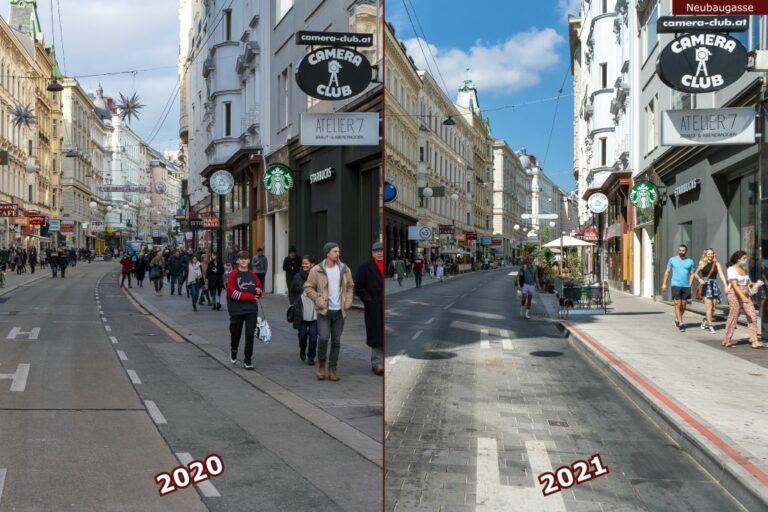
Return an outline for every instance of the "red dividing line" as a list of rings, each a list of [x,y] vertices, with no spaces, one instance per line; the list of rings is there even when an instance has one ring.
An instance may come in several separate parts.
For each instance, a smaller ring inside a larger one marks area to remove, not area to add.
[[[622,361],[612,354],[601,345],[584,332],[568,322],[563,322],[568,328],[577,334],[609,360],[613,364],[650,393],[675,413],[684,421],[690,425],[733,459],[747,471],[754,476],[764,485],[768,486],[768,474],[756,466],[743,455],[687,413],[664,394],[633,371]]]

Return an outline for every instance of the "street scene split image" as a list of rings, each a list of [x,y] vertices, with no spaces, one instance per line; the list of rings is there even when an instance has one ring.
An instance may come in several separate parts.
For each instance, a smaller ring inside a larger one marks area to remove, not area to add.
[[[385,511],[561,511],[768,511],[768,410],[763,396],[768,377],[768,223],[768,148],[765,135],[768,10],[764,2],[641,0],[551,0],[540,2],[388,1],[385,28],[385,303]]]
[[[383,286],[385,269],[382,213],[383,3],[374,1],[208,0],[43,2],[12,0],[0,7],[0,459],[0,511],[276,511],[378,511],[383,509]]]

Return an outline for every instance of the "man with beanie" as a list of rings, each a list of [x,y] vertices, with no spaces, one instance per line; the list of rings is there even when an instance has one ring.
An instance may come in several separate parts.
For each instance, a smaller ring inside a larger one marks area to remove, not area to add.
[[[354,291],[354,282],[349,268],[340,261],[340,252],[339,245],[333,242],[327,242],[322,250],[326,258],[310,270],[304,289],[307,297],[315,303],[317,315],[319,344],[318,345],[318,368],[316,374],[318,380],[325,380],[326,358],[328,362],[328,379],[332,381],[338,381],[337,364],[340,351],[341,336],[344,328],[344,320],[352,304]],[[331,342],[330,354],[327,353],[329,338]]]
[[[285,273],[285,277],[288,291],[290,290],[293,282],[294,277],[301,269],[301,258],[297,255],[295,246],[291,246],[289,249],[289,255],[284,259],[283,266],[283,270]]]
[[[253,370],[252,359],[255,331],[257,322],[258,306],[257,300],[262,296],[262,285],[257,275],[248,268],[250,260],[248,251],[240,251],[236,257],[237,266],[227,277],[227,305],[230,316],[231,351],[230,362],[235,365],[243,327],[245,323],[245,335],[244,368],[248,370]]]
[[[377,376],[382,376],[384,372],[382,347],[383,343],[383,313],[384,277],[384,258],[383,243],[377,242],[372,245],[372,259],[362,265],[358,270],[355,277],[355,293],[363,301],[365,308],[366,341],[371,350],[371,369]]]

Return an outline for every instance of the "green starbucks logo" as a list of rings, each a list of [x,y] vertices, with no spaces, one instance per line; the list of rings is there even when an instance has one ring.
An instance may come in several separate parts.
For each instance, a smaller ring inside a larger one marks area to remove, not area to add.
[[[274,195],[282,195],[288,192],[292,187],[294,182],[291,170],[283,164],[271,164],[266,170],[263,177],[263,183],[268,192]]]
[[[630,192],[630,202],[636,207],[640,209],[647,209],[652,207],[656,204],[658,197],[658,192],[656,186],[647,181],[638,181],[632,188]]]

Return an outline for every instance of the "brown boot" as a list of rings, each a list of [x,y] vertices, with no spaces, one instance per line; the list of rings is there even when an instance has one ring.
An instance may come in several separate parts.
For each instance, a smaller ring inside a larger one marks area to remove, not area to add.
[[[328,375],[328,379],[331,381],[339,381],[340,379],[337,375],[335,367],[330,367],[329,370]]]
[[[325,379],[325,363],[323,362],[319,362],[316,374],[317,379],[321,381]]]
[[[380,376],[382,376],[384,373],[384,366],[382,365],[378,365],[373,367],[372,366],[372,371],[375,375]]]

